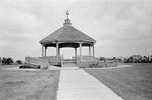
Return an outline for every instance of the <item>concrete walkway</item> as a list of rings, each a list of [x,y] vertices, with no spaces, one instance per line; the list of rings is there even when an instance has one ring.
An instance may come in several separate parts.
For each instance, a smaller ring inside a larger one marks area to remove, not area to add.
[[[103,84],[100,82],[95,78],[83,70],[81,69],[75,69],[73,70],[61,70],[59,82],[59,89],[57,95],[57,100],[123,100],[122,98],[118,96],[107,87]]]

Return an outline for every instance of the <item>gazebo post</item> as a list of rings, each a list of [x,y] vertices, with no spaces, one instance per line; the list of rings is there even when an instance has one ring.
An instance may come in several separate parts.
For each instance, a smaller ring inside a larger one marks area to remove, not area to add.
[[[93,56],[95,56],[94,50],[95,52],[94,47],[94,43],[93,45]]]
[[[46,56],[46,51],[47,47],[45,47],[45,58]]]
[[[91,56],[91,49],[89,45],[89,56]]]
[[[77,48],[75,48],[75,59],[77,62]]]
[[[42,58],[43,56],[43,44],[42,46]]]
[[[58,46],[58,57],[60,57],[60,48]]]
[[[58,46],[58,42],[56,42],[56,53],[57,63],[58,61],[58,52],[59,54],[58,49],[59,51]]]
[[[80,41],[80,61],[82,61],[82,43]]]

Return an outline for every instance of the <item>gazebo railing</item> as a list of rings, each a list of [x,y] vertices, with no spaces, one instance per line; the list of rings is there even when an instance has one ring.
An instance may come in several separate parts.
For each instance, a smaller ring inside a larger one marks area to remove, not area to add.
[[[45,57],[39,57],[42,59],[48,60],[49,64],[54,65],[61,65],[61,57],[58,58],[58,61],[56,56],[47,56]]]
[[[25,63],[27,64],[40,65],[41,67],[41,68],[49,66],[48,60],[40,59],[35,57],[31,57],[27,56],[29,57],[25,57]]]
[[[82,56],[82,61],[94,61],[95,59],[95,57],[93,56]],[[77,61],[80,61],[80,56],[77,56]]]

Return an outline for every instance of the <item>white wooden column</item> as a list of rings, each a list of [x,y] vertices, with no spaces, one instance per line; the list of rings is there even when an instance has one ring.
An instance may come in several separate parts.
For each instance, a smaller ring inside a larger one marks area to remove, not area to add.
[[[77,48],[75,48],[75,59],[77,62]]]
[[[80,61],[82,61],[82,43],[80,43]]]
[[[95,56],[95,52],[94,43],[93,46],[93,56]]]
[[[59,49],[58,42],[56,42],[56,53],[57,63],[58,61],[58,55],[59,51],[58,53]]]
[[[91,56],[91,49],[89,45],[89,56]]]
[[[60,48],[58,46],[58,57],[60,57]],[[59,45],[59,44],[58,43],[58,45]]]
[[[44,55],[46,58],[46,51],[47,47],[43,48],[45,49],[45,55]]]
[[[44,56],[44,52],[43,45],[42,46],[42,58]]]

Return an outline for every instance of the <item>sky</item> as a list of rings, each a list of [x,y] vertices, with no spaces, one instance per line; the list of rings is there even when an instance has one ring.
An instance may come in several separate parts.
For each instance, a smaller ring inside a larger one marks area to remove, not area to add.
[[[152,9],[152,0],[0,0],[0,57],[10,57],[16,60],[20,59],[24,60],[25,56],[37,57],[41,56],[41,50],[42,48],[39,42],[41,40],[58,29],[63,26],[64,21],[66,18],[65,14],[68,9],[69,12],[69,18],[73,26],[96,40],[97,42],[95,45],[95,56],[98,57],[102,56],[103,57],[117,57],[121,56],[126,57],[136,54],[145,55],[152,55]],[[61,50],[61,54],[66,58],[71,58],[75,54],[73,48],[65,48]],[[47,49],[47,56],[51,56],[55,55],[55,48],[51,47]],[[88,48],[84,47],[83,50],[83,55],[88,55]]]

